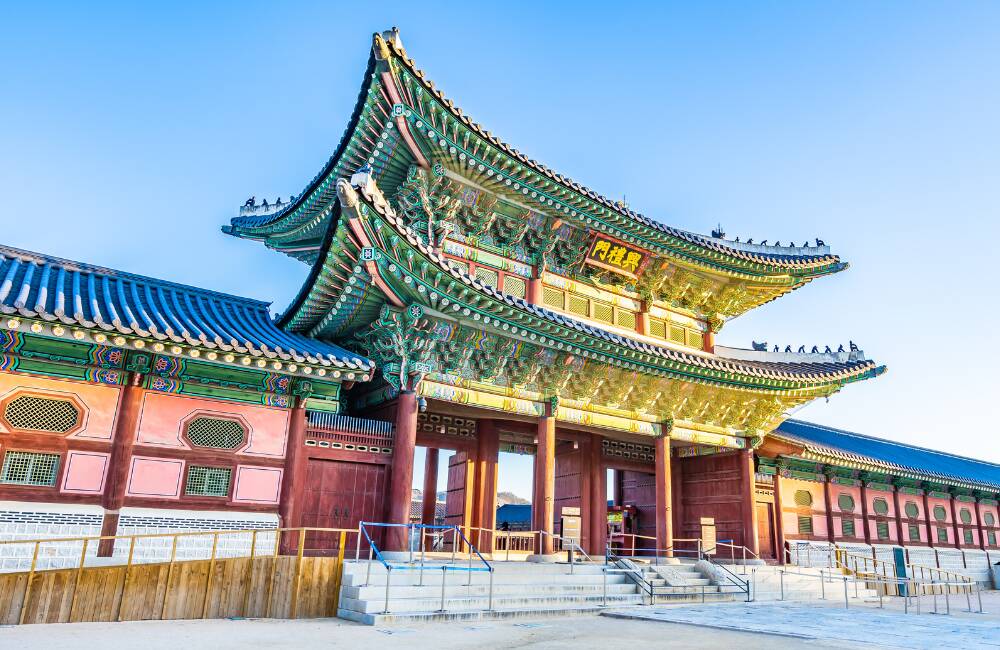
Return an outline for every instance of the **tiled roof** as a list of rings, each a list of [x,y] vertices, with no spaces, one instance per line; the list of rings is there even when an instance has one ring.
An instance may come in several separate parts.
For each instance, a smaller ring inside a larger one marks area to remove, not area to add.
[[[830,427],[797,420],[787,420],[774,431],[779,437],[804,444],[811,450],[860,461],[871,460],[901,470],[920,473],[948,482],[958,481],[1000,490],[1000,465],[864,435]]]
[[[498,527],[502,522],[515,523],[526,523],[530,521],[531,517],[531,504],[504,504],[497,509],[496,517]]]
[[[334,345],[283,331],[277,327],[268,312],[268,303],[81,263],[0,245],[0,313],[32,318],[179,343],[328,366],[368,369],[372,364],[367,359]]]
[[[346,192],[355,190],[411,244],[456,279],[511,306],[528,312],[536,316],[627,348],[655,356],[666,362],[675,361],[700,367],[708,371],[735,373],[761,378],[818,383],[876,377],[885,371],[885,366],[878,366],[871,360],[807,362],[748,361],[707,354],[695,354],[621,335],[556,312],[503,292],[471,276],[465,271],[428,247],[393,209],[370,174],[357,173],[349,182],[345,180],[338,181]],[[316,264],[324,263],[321,255]]]

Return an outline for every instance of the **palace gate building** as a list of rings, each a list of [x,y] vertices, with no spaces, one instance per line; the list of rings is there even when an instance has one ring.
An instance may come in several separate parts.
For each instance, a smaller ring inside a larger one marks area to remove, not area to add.
[[[414,66],[394,30],[376,36],[355,109],[336,152],[297,197],[274,204],[247,203],[224,231],[291,256],[310,268],[298,295],[276,320],[260,302],[9,248],[0,248],[0,454],[0,533],[109,534],[164,529],[287,526],[356,527],[359,521],[408,522],[416,445],[427,447],[425,495],[436,492],[439,450],[451,450],[445,522],[488,531],[495,527],[498,463],[501,450],[534,455],[531,529],[553,532],[563,507],[580,508],[584,548],[601,554],[607,535],[607,493],[634,510],[639,543],[666,549],[674,539],[699,537],[703,518],[713,519],[718,537],[773,557],[785,538],[883,539],[883,524],[916,502],[916,537],[909,521],[896,517],[887,537],[900,543],[946,543],[926,513],[943,506],[948,514],[947,543],[994,547],[997,485],[865,461],[863,452],[840,452],[802,432],[812,425],[788,423],[772,434],[792,409],[884,372],[858,349],[792,352],[722,347],[714,338],[727,321],[847,266],[823,244],[761,245],[690,233],[654,221],[526,157],[470,119]],[[857,524],[830,503],[832,485],[859,501]],[[404,533],[391,529],[381,541],[387,549],[403,549]],[[539,535],[541,554],[552,552],[552,537]],[[434,498],[427,498],[423,519],[434,520]]]

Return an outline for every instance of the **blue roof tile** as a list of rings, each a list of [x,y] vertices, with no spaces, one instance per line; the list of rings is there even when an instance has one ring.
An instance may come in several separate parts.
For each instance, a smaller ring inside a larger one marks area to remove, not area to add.
[[[273,321],[264,302],[67,260],[0,245],[0,312],[91,328],[260,356],[342,367],[369,369],[372,362],[338,346],[281,330]]]
[[[1000,465],[868,436],[798,420],[786,420],[776,431],[780,436],[840,452],[857,456],[938,477],[944,481],[957,480],[1000,490]]]

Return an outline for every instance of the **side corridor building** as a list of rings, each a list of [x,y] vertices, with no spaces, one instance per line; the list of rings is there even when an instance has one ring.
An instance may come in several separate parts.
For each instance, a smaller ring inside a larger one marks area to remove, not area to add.
[[[660,224],[524,156],[468,117],[415,67],[394,30],[376,35],[356,106],[338,148],[300,194],[276,205],[249,201],[223,231],[293,257],[310,269],[296,299],[274,320],[265,303],[6,247],[0,248],[0,535],[111,534],[166,530],[293,526],[353,528],[361,521],[408,522],[416,445],[428,448],[425,494],[435,494],[440,449],[451,450],[445,521],[466,527],[482,547],[495,525],[499,452],[534,455],[531,528],[552,533],[564,507],[580,508],[583,546],[601,554],[608,534],[608,492],[626,510],[640,545],[667,548],[675,538],[699,537],[705,519],[714,522],[718,537],[774,558],[786,539],[825,539],[996,548],[998,467],[787,420],[790,410],[885,371],[858,350],[745,350],[716,345],[715,338],[727,321],[847,266],[823,242],[769,245],[695,234]],[[403,534],[390,529],[380,545],[402,550]],[[538,553],[552,552],[552,537],[541,536]],[[423,519],[434,521],[434,500],[429,498]]]

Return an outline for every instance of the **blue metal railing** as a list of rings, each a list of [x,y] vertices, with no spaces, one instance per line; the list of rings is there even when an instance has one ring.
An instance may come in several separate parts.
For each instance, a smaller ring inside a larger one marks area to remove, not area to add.
[[[465,571],[470,576],[467,585],[471,585],[473,573],[487,572],[489,576],[488,611],[493,610],[493,580],[494,568],[464,534],[458,525],[397,524],[370,522],[360,522],[359,527],[358,548],[355,559],[360,559],[360,542],[362,534],[369,545],[369,554],[365,586],[370,584],[372,562],[376,559],[386,570],[386,587],[383,613],[389,613],[389,600],[392,571],[420,571],[419,585],[423,587],[423,574],[425,570],[442,570],[441,611],[445,611],[446,585],[447,571]],[[370,534],[369,528],[406,528],[408,532],[407,539],[407,547],[411,559],[407,562],[391,562],[385,558]],[[426,530],[448,532],[452,532],[452,563],[427,564],[424,543]],[[419,562],[413,559],[412,534],[414,530],[420,530],[420,551]],[[468,566],[457,564],[457,547],[462,542],[468,549]],[[478,558],[483,566],[473,566],[473,556]]]

